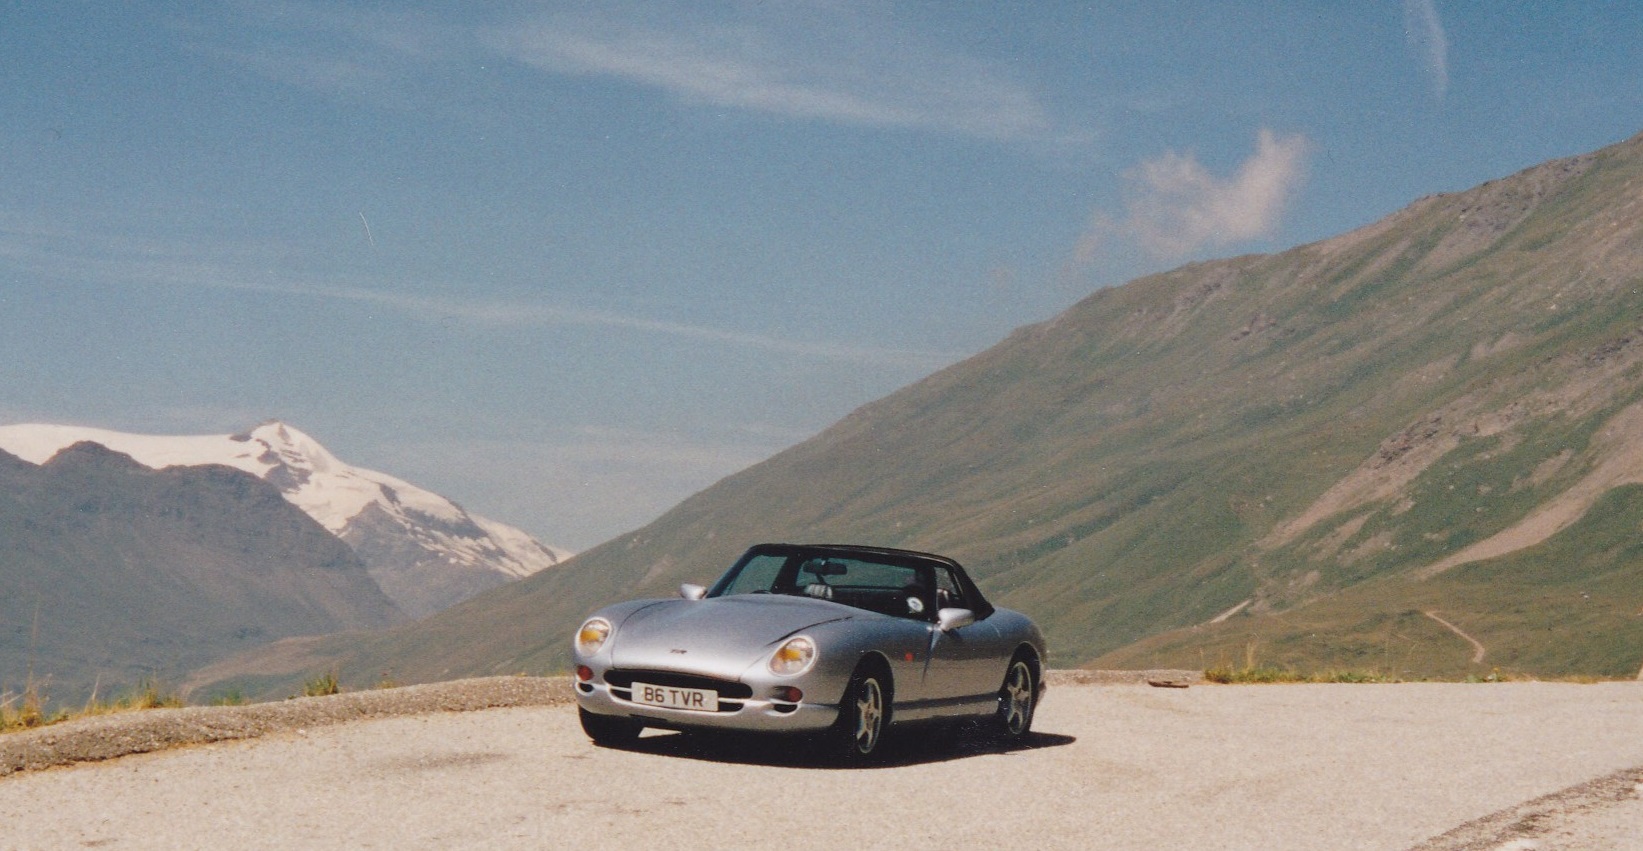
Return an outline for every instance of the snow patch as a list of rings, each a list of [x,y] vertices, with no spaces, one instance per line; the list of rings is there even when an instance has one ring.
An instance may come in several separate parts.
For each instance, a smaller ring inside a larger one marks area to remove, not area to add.
[[[137,435],[87,427],[40,424],[0,426],[0,448],[33,464],[44,464],[64,448],[83,441],[98,443],[151,468],[222,464],[250,473],[279,486],[286,499],[339,537],[371,505],[398,522],[419,546],[442,556],[451,565],[487,568],[517,579],[556,565],[572,554],[542,544],[520,529],[471,514],[452,501],[393,476],[343,463],[311,437],[284,423],[272,420],[244,433],[230,435],[176,436]]]

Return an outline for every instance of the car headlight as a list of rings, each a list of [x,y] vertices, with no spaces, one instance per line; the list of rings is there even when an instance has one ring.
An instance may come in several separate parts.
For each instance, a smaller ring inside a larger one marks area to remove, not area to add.
[[[592,655],[598,651],[608,639],[613,629],[611,623],[604,618],[596,617],[588,620],[581,626],[576,635],[575,644],[577,651],[584,655]]]
[[[769,668],[772,673],[783,676],[793,676],[808,670],[814,662],[816,657],[815,643],[807,637],[797,636],[786,640],[773,654],[769,663]]]

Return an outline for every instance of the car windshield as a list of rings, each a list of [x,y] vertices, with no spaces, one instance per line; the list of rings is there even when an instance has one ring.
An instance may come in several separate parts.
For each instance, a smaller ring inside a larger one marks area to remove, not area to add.
[[[755,594],[769,594],[812,597],[893,616],[927,620],[933,617],[935,592],[932,569],[930,565],[875,558],[866,555],[800,551],[753,553],[745,557],[722,578],[706,596],[715,597]]]

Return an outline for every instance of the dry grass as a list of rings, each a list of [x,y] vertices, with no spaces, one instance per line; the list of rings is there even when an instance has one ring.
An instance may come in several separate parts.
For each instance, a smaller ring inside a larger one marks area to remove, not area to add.
[[[1334,683],[1395,683],[1403,681],[1394,675],[1368,670],[1333,670],[1304,672],[1293,669],[1262,666],[1236,668],[1228,666],[1209,669],[1204,672],[1204,679],[1209,682],[1223,684]]]
[[[1257,660],[1257,644],[1251,641],[1244,648],[1244,664],[1240,667],[1226,664],[1206,669],[1203,676],[1207,682],[1223,684],[1343,683],[1393,683],[1403,681],[1396,675],[1372,669],[1332,669],[1309,671],[1263,664]]]
[[[331,670],[306,682],[303,691],[303,696],[311,697],[335,695],[341,692],[338,672]]]
[[[4,693],[0,695],[0,732],[8,732],[39,727],[65,720],[67,715],[61,711],[47,712],[38,689],[31,684],[20,694]]]
[[[47,710],[43,690],[31,682],[21,694],[0,693],[0,733],[13,732],[47,726],[74,719],[161,708],[174,708],[183,706],[183,701],[176,694],[165,689],[158,681],[148,680],[127,693],[111,701],[99,700],[94,694],[80,710],[56,709]]]

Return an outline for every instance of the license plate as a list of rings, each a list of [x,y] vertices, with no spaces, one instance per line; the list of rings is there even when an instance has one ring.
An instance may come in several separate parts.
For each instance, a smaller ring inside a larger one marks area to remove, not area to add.
[[[663,686],[634,682],[631,687],[632,702],[645,705],[676,709],[712,712],[718,711],[718,694],[713,690]]]

